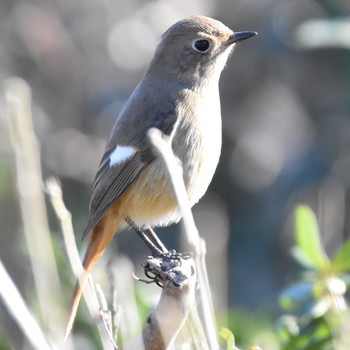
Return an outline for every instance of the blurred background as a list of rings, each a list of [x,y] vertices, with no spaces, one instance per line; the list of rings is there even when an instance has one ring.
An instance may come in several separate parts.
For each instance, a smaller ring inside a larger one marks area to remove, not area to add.
[[[289,254],[293,241],[293,210],[298,203],[308,203],[317,213],[326,250],[331,256],[349,235],[350,117],[350,2],[346,0],[191,0],[71,1],[1,0],[0,5],[0,80],[16,75],[26,80],[32,88],[34,128],[40,144],[44,178],[54,175],[60,179],[66,205],[71,212],[78,242],[87,219],[92,182],[112,125],[131,92],[141,78],[162,33],[175,22],[190,15],[203,14],[217,19],[236,31],[251,30],[259,32],[259,36],[238,44],[222,75],[220,84],[223,125],[223,148],[219,167],[206,196],[193,210],[201,235],[207,240],[209,273],[217,312],[230,309],[263,314],[273,317],[279,313],[276,297],[285,284],[292,278],[296,268]],[[1,224],[0,257],[24,295],[30,297],[33,283],[23,236],[20,212],[16,192],[15,164],[4,117],[0,119],[0,220]],[[107,260],[117,252],[131,257],[136,269],[149,253],[139,239],[128,233],[123,233],[116,238],[103,259]],[[168,248],[179,248],[179,226],[157,230]],[[59,249],[64,250],[56,219],[49,208],[52,235],[57,237]],[[5,311],[0,309],[0,314],[5,332],[10,322]],[[66,287],[67,299],[68,303],[72,287]]]

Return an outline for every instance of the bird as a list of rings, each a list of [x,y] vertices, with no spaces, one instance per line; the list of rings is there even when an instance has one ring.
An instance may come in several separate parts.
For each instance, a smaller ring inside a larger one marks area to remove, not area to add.
[[[127,219],[131,219],[138,228],[164,226],[180,221],[181,216],[173,189],[167,175],[167,171],[162,161],[154,155],[146,133],[152,128],[156,128],[170,140],[174,154],[180,159],[183,169],[183,178],[190,205],[194,206],[205,193],[212,179],[220,157],[222,140],[222,129],[219,87],[219,78],[236,43],[256,35],[254,31],[234,32],[218,20],[203,16],[191,16],[175,23],[162,35],[150,63],[143,76],[118,116],[109,138],[94,181],[89,210],[89,218],[82,237],[88,237],[88,245],[83,261],[84,272],[87,276],[116,233],[127,226]],[[81,286],[78,282],[74,292],[70,315],[65,334],[66,339],[71,330],[82,294]]]

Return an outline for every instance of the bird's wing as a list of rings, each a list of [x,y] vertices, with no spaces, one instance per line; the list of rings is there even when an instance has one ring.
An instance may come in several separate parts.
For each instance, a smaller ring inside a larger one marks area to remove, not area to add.
[[[174,129],[177,118],[176,112],[168,110],[166,114],[158,112],[150,121],[149,125],[143,129],[142,134],[133,137],[132,141],[130,140],[129,145],[115,145],[116,143],[109,142],[107,149],[102,159],[95,179],[92,196],[90,204],[90,215],[88,223],[83,233],[83,240],[87,235],[98,223],[111,207],[115,203],[138,176],[155,158],[152,152],[146,136],[149,129],[155,127],[162,131],[165,135],[170,135]],[[117,135],[112,135],[112,140],[118,139]]]
[[[153,161],[154,157],[149,147],[143,151],[135,151],[135,153],[127,159],[113,166],[110,165],[110,155],[113,152],[107,152],[102,161],[97,174],[90,205],[90,215],[88,224],[83,233],[83,239],[90,232],[92,228],[96,226],[101,219],[111,207],[121,196],[124,192],[133,182],[144,168]]]

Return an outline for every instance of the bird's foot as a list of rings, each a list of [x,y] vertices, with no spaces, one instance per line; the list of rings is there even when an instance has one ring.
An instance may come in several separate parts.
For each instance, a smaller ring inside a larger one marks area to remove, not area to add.
[[[182,254],[175,251],[176,250],[172,250],[165,253],[163,253],[157,256],[150,256],[147,258],[147,262],[142,265],[144,269],[145,274],[150,280],[145,280],[138,278],[137,279],[143,282],[148,283],[155,283],[162,288],[166,285],[170,285],[176,288],[181,288],[185,285],[187,285],[188,276],[193,275],[194,271],[191,270],[189,273],[184,273],[184,268],[186,271],[188,265],[187,261],[192,258],[192,254],[186,253]]]
[[[161,255],[164,253],[168,253],[168,251],[164,245],[156,234],[153,230],[152,228],[148,227],[144,231],[140,229],[130,217],[126,217],[125,220],[129,225],[139,236],[149,248],[151,250],[152,256],[157,257],[155,256]]]
[[[147,283],[154,283],[163,288],[165,284],[171,285],[176,288],[181,288],[185,285],[189,275],[193,274],[191,270],[184,274],[183,269],[188,265],[187,261],[192,258],[192,253],[179,253],[174,250],[167,250],[167,249],[152,229],[153,228],[148,227],[143,231],[135,224],[131,218],[127,217],[125,219],[129,225],[140,237],[149,248],[151,250],[152,256],[147,257],[147,262],[143,264],[144,271],[149,280],[145,280],[134,276],[137,280]]]

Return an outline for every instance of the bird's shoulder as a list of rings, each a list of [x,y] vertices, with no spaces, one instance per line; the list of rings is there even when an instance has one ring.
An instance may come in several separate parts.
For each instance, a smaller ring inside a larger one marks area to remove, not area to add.
[[[173,86],[173,88],[162,88],[162,84],[148,83],[142,81],[136,88],[128,100],[115,123],[107,144],[106,150],[113,150],[118,144],[125,145],[129,145],[141,149],[147,145],[147,133],[150,128],[157,128],[165,134],[170,135],[173,131],[179,116],[179,110],[178,105],[183,96],[183,89],[179,86]]]

